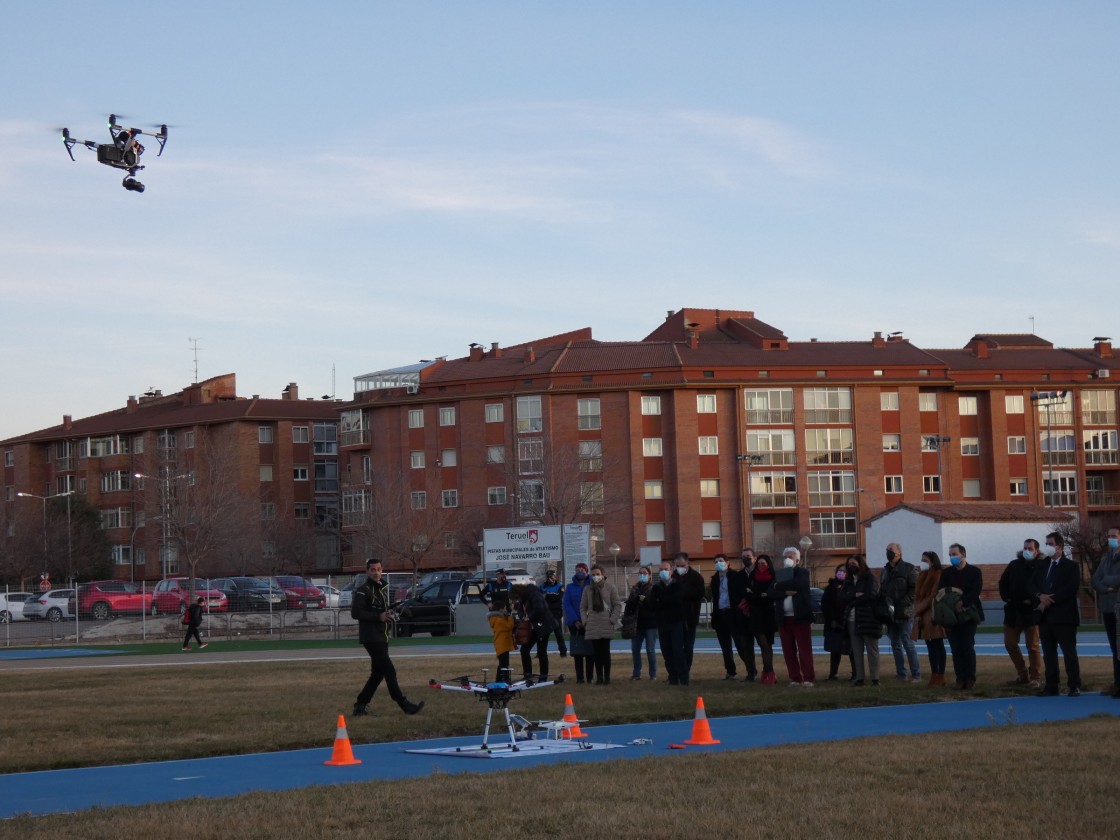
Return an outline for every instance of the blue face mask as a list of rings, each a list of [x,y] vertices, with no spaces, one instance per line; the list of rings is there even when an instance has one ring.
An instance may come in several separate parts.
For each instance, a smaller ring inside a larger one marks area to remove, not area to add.
[[[661,580],[667,582],[671,579],[672,575],[670,571],[664,569],[659,572],[659,576]]]
[[[639,583],[648,583],[650,579],[649,575],[645,574],[641,574],[639,577]]]
[[[722,561],[718,561],[714,564],[717,571],[725,571],[727,568],[727,563]]]
[[[961,562],[961,557],[958,555],[950,555],[950,562],[953,567],[958,567]]]
[[[586,573],[581,570],[576,572],[574,576],[576,581],[582,581],[587,577]]]
[[[1120,539],[1114,538],[1108,538],[1107,543],[1109,548],[1113,550],[1117,549],[1120,545]]]
[[[1022,552],[1022,557],[1026,560],[1033,560],[1035,556],[1034,550],[1024,549]]]

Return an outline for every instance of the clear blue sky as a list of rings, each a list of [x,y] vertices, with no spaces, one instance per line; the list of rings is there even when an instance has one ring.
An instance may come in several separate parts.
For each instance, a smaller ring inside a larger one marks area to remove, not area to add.
[[[464,356],[471,341],[506,345],[587,325],[602,339],[638,339],[682,306],[751,309],[794,339],[852,339],[898,330],[923,347],[959,347],[977,332],[1036,331],[1061,346],[1087,346],[1096,335],[1112,335],[1120,239],[1120,5],[1115,2],[477,2],[202,2],[111,5],[44,0],[4,4],[5,47],[0,53],[0,439],[116,407],[152,386],[171,393],[193,381],[192,337],[199,340],[199,378],[235,371],[241,393],[275,396],[292,380],[305,396],[329,394],[334,364],[339,396],[350,396],[353,376],[440,355]],[[143,196],[123,191],[118,175],[79,147],[71,164],[53,128],[101,141],[110,110],[129,115],[131,124],[174,123],[164,157],[149,149]]]

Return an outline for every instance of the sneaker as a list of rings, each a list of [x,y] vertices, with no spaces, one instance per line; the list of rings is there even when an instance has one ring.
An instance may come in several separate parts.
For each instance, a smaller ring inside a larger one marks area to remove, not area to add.
[[[839,681],[839,680],[838,676],[834,675],[830,675],[827,679],[828,682],[834,682]]]
[[[639,681],[641,680],[641,676],[639,675],[634,675],[629,678],[633,681]]]
[[[797,688],[801,687],[802,684],[799,682],[791,681],[788,685],[788,687],[793,688]]]
[[[182,651],[188,651],[190,650],[189,646],[184,646],[183,648],[182,646]]]
[[[208,643],[204,643],[199,646],[200,651],[201,649],[205,649],[208,645]]]
[[[422,701],[419,703],[413,703],[407,700],[402,701],[400,705],[404,712],[409,715],[414,715],[420,712],[426,703]]]
[[[918,684],[922,683],[923,679],[921,674],[916,674],[912,676],[910,681],[913,683]]]
[[[1067,696],[1072,697],[1076,697],[1081,695],[1081,692],[1079,688],[1072,688],[1067,691]]]
[[[368,716],[369,714],[367,706],[356,703],[354,704],[352,712],[352,716]]]
[[[725,675],[724,680],[727,681],[733,681],[737,678],[735,674],[730,674],[730,673]]]
[[[801,684],[803,688],[813,688],[815,684],[811,681],[806,681]]]
[[[1039,680],[1035,679],[1036,680],[1030,680],[1027,685],[1031,689],[1039,689],[1041,684]]]

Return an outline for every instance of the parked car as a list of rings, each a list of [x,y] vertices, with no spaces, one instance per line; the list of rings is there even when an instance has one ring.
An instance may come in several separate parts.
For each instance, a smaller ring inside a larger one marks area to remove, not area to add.
[[[264,579],[275,587],[283,591],[286,597],[286,608],[291,609],[303,609],[305,605],[309,608],[325,608],[326,601],[322,591],[307,579],[297,576],[286,575]]]
[[[175,577],[162,580],[154,587],[150,613],[154,616],[164,614],[176,615],[182,613],[190,598],[188,577]],[[210,587],[207,579],[195,578],[194,597],[204,597],[203,610],[223,612],[228,611],[228,599],[222,591]]]
[[[74,591],[71,587],[67,589],[53,589],[37,596],[33,596],[24,602],[23,613],[25,618],[30,620],[44,619],[56,622],[74,617],[68,602],[74,595]]]
[[[339,607],[340,594],[340,590],[333,586],[325,584],[317,584],[318,588],[320,589],[324,596],[327,608],[335,609]]]
[[[338,605],[340,609],[349,610],[352,605],[353,590],[358,585],[365,580],[365,574],[363,573],[355,576],[352,580],[342,587],[339,593],[339,600]]]
[[[286,595],[279,587],[270,586],[268,582],[252,577],[237,576],[210,580],[210,587],[219,590],[226,595],[230,610],[239,612],[279,610],[285,608]]]
[[[140,585],[127,581],[117,580],[97,581],[77,587],[77,613],[82,618],[90,617],[100,621],[124,613],[141,614],[148,611],[152,604],[152,591],[143,591]]]
[[[406,599],[397,606],[398,619],[395,624],[397,637],[407,637],[419,632],[428,632],[435,636],[445,636],[450,634],[453,628],[453,609],[462,603],[481,603],[483,582],[479,577],[465,580],[452,580],[438,581],[427,586],[413,597]]]
[[[24,605],[27,600],[35,597],[32,593],[24,592],[9,592],[0,594],[0,624],[7,624],[13,621],[26,620],[24,613]]]

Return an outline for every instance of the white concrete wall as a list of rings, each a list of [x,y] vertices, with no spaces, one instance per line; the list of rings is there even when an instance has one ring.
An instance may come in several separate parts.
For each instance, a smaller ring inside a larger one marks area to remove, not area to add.
[[[900,509],[887,514],[876,520],[866,531],[867,558],[869,566],[874,569],[880,568],[886,563],[885,550],[888,543],[897,542],[902,548],[903,558],[917,566],[923,551],[935,550],[944,562],[947,552],[941,526],[930,518],[905,509]]]
[[[869,565],[873,568],[880,568],[885,561],[886,544],[897,542],[902,546],[904,559],[917,565],[923,551],[935,550],[946,565],[949,544],[959,543],[965,546],[969,562],[978,565],[1002,565],[1010,562],[1027,538],[1037,539],[1040,544],[1044,542],[1046,534],[1055,529],[1051,524],[1038,522],[1018,523],[996,522],[954,522],[936,523],[933,519],[902,508],[887,514],[877,520],[865,531]]]

